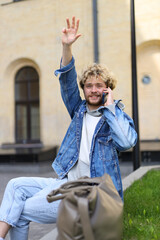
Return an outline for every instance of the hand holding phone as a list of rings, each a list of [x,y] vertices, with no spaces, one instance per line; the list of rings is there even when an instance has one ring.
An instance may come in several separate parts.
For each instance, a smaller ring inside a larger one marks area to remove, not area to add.
[[[112,88],[107,87],[109,88],[105,89],[102,95],[102,104],[106,106],[109,105],[113,104],[114,103],[113,92],[111,89]]]
[[[107,97],[108,93],[104,93],[103,91],[102,100],[102,104],[105,104],[106,100],[107,102]]]

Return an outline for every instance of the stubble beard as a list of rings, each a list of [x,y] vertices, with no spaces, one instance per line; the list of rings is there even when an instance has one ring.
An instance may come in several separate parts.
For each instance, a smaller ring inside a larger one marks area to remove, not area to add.
[[[90,98],[86,99],[87,104],[90,106],[98,107],[102,105],[102,98],[99,98],[99,100],[97,102],[91,101],[88,99]]]

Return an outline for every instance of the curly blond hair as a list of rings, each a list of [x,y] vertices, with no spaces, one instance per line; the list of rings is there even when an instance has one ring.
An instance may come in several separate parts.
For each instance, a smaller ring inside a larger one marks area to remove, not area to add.
[[[113,73],[108,70],[105,65],[100,64],[96,63],[94,63],[90,65],[85,69],[84,69],[82,73],[79,77],[79,83],[81,88],[83,89],[84,87],[84,85],[89,76],[96,76],[96,77],[100,76],[103,81],[105,82],[106,86],[111,88],[113,90],[116,86],[117,81],[115,77],[114,78]]]

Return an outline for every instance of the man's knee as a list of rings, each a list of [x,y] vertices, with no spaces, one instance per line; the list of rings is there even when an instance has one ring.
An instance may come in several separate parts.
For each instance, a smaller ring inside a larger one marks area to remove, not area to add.
[[[21,187],[23,183],[24,177],[17,177],[19,178],[14,178],[9,181],[7,185],[7,188],[16,189],[20,187],[20,185]]]

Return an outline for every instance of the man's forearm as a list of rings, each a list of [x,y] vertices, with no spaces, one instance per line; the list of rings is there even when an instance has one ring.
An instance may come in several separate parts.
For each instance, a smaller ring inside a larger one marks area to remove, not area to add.
[[[63,45],[62,54],[62,65],[65,66],[69,64],[72,59],[72,48],[71,50],[72,46],[70,45],[63,44],[65,45]]]

